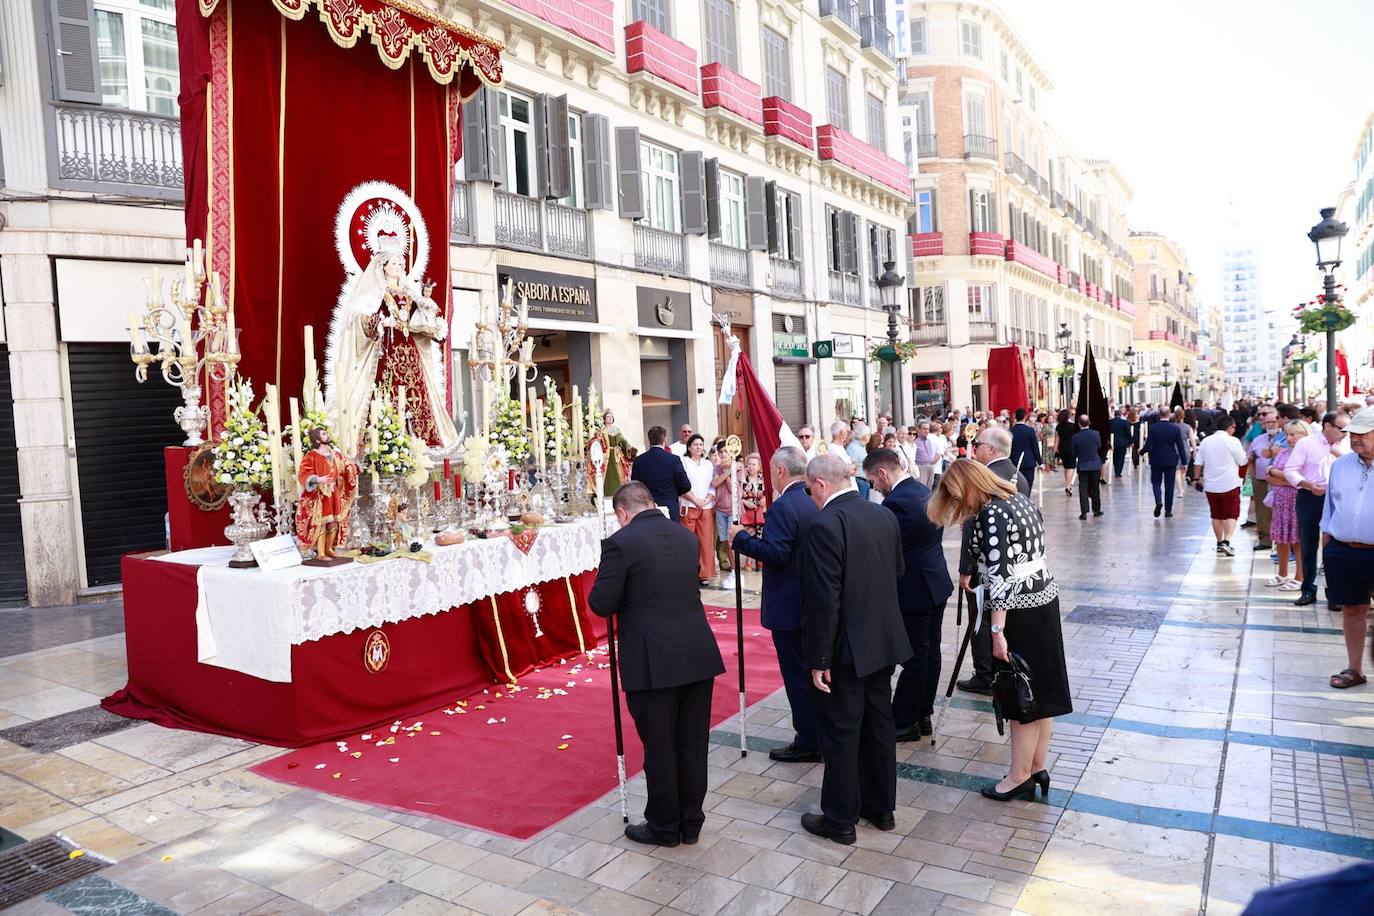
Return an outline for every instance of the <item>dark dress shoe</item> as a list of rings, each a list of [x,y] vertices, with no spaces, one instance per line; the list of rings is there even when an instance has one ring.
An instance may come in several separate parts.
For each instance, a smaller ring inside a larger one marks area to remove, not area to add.
[[[914,724],[903,728],[899,728],[896,732],[895,739],[898,742],[920,741],[924,737],[919,724]]]
[[[813,814],[807,813],[801,815],[801,824],[806,831],[812,834],[832,841],[842,845],[854,845],[856,838],[856,832],[854,826],[842,827],[831,824],[824,814]]]
[[[676,833],[669,838],[656,833],[648,823],[644,823],[628,825],[624,828],[624,833],[627,838],[638,843],[666,847],[677,847],[680,843],[680,838]]]
[[[919,723],[920,731],[923,736],[931,736],[933,733],[933,724],[930,716],[925,716],[920,719]]]
[[[861,817],[866,820],[875,828],[884,831],[890,831],[895,829],[895,814],[891,812],[887,813],[861,812]]]
[[[1101,511],[1097,511],[1092,513],[1094,518],[1095,517],[1101,517],[1105,514]]]
[[[699,828],[698,830],[690,833],[685,831],[682,834],[681,842],[685,845],[697,845],[699,838]]]
[[[956,682],[959,689],[966,692],[984,695],[991,695],[992,691],[990,682],[978,676]]]
[[[1088,517],[1086,513],[1080,513],[1079,518],[1081,520],[1086,520],[1087,518]]]
[[[794,743],[770,750],[768,755],[771,760],[778,762],[821,762],[822,758],[819,751],[809,751],[797,748]]]
[[[1247,528],[1255,527],[1257,523],[1248,520],[1240,526],[1242,529]]]
[[[1154,510],[1154,517],[1156,518],[1160,517],[1163,508],[1162,504],[1156,503]]]
[[[1312,594],[1303,594],[1293,603],[1297,606],[1306,606],[1316,603],[1316,596]]]

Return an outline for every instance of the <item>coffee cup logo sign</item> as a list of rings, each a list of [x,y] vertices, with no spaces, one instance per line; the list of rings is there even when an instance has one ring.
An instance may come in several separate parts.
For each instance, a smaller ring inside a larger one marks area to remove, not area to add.
[[[663,301],[657,304],[656,309],[656,315],[660,324],[666,327],[672,326],[674,321],[675,313],[673,304],[670,298],[665,297]]]

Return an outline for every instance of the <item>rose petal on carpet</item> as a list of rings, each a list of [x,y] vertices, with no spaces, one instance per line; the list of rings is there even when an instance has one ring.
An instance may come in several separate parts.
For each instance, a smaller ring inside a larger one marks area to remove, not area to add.
[[[617,782],[609,666],[604,641],[588,656],[569,656],[564,663],[538,670],[521,679],[515,689],[500,684],[427,714],[386,724],[342,741],[297,750],[258,765],[252,771],[271,779],[389,809],[426,815],[518,839],[530,838],[615,789]],[[714,681],[712,727],[738,713],[738,658],[734,609],[707,606],[706,613],[728,670]],[[761,627],[757,609],[744,610],[746,701],[752,706],[782,685],[770,634]],[[621,693],[627,776],[642,771],[642,749]],[[638,802],[631,801],[631,819],[641,819]]]

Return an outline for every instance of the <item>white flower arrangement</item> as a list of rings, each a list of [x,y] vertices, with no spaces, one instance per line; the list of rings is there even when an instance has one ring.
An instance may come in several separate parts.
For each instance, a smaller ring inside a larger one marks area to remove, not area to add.
[[[523,421],[519,403],[512,399],[506,398],[497,403],[489,434],[492,444],[503,448],[510,461],[514,464],[523,464],[530,451],[530,434]]]
[[[485,476],[487,456],[491,448],[491,442],[484,436],[475,436],[467,438],[463,444],[464,460],[463,473],[465,480],[475,483],[481,480]]]
[[[429,455],[426,443],[417,437],[411,436],[409,440],[410,454],[412,462],[412,469],[406,478],[406,486],[412,489],[424,486],[429,480],[434,463]]]
[[[403,427],[399,414],[386,392],[379,390],[374,402],[377,406],[377,419],[375,427],[369,427],[366,450],[363,463],[364,469],[375,470],[379,476],[389,478],[407,478],[415,468],[411,439]],[[372,444],[375,440],[376,448]]]
[[[217,483],[238,490],[270,487],[272,481],[268,437],[263,422],[253,404],[254,394],[250,380],[239,380],[235,377],[226,384],[226,419],[219,438],[212,448],[212,469]]]

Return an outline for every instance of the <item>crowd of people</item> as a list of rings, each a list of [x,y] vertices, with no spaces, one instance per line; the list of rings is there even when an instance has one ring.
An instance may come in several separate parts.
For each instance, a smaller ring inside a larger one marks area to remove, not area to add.
[[[990,799],[1049,797],[1047,753],[1053,718],[1072,712],[1056,581],[1046,559],[1042,514],[1032,497],[1037,474],[1062,473],[1066,497],[1078,490],[1079,520],[1102,516],[1102,486],[1147,461],[1156,518],[1172,519],[1176,501],[1191,487],[1205,494],[1219,558],[1234,557],[1236,531],[1253,527],[1256,550],[1270,550],[1278,571],[1263,584],[1296,595],[1299,607],[1316,603],[1318,570],[1324,566],[1328,606],[1342,615],[1349,665],[1329,680],[1333,689],[1365,684],[1362,664],[1374,562],[1374,506],[1365,507],[1365,485],[1374,465],[1374,401],[1368,405],[1344,405],[1326,415],[1298,405],[1241,402],[1231,407],[1115,406],[1105,432],[1072,413],[957,411],[898,427],[889,419],[831,423],[824,440],[808,425],[764,462],[757,453],[740,461],[684,424],[671,446],[664,428],[655,426],[613,503],[621,529],[607,541],[590,604],[595,613],[621,618],[621,667],[633,717],[646,746],[647,822],[626,829],[632,840],[663,845],[694,842],[702,824],[710,681],[724,669],[691,581],[706,586],[736,557],[762,570],[761,619],[772,638],[791,714],[793,741],[768,753],[775,761],[824,763],[820,812],[801,815],[803,829],[842,844],[854,843],[860,819],[884,831],[893,827],[897,743],[930,737],[941,666],[940,635],[947,604],[958,592],[980,624],[971,631],[973,671],[958,687],[991,696],[1011,730],[1011,761],[1005,776],[982,789]],[[950,575],[942,547],[945,528],[961,528],[957,581]],[[1033,684],[1033,702],[1015,691],[1018,675]]]

